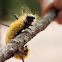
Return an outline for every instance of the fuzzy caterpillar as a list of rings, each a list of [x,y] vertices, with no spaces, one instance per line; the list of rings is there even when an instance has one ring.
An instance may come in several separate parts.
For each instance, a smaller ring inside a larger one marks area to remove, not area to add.
[[[6,26],[9,27],[7,32],[6,35],[6,40],[5,38],[6,44],[12,39],[15,38],[18,34],[22,32],[22,30],[23,30],[29,27],[35,18],[35,16],[31,14],[26,15],[28,14],[26,13],[24,13],[18,20],[17,17],[16,18],[17,20],[10,25],[10,26],[0,23],[1,24]],[[16,54],[15,55],[14,57],[20,59],[22,59],[23,60],[23,62],[25,61],[23,59],[25,59],[29,54],[29,50],[27,46],[24,46],[26,47],[22,47],[24,48]]]

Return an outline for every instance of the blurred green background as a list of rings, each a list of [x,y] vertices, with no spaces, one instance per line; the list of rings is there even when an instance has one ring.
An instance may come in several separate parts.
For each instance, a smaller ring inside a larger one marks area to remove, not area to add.
[[[21,12],[21,8],[23,5],[27,6],[28,8],[30,8],[31,11],[35,14],[36,13],[37,14],[40,16],[42,14],[40,13],[42,11],[40,10],[40,5],[39,3],[38,0],[2,0],[2,13],[3,13],[3,17],[4,19],[13,19],[12,15],[13,16],[13,13],[18,15],[19,17]],[[13,13],[12,12],[13,12]]]

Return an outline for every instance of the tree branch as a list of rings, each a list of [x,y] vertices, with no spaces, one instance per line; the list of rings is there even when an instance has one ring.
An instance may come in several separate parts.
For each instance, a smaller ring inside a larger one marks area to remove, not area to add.
[[[38,21],[33,24],[31,24],[33,25],[28,28],[30,29],[27,29],[16,37],[9,42],[5,47],[0,50],[0,62],[3,62],[11,57],[12,57],[20,50],[21,52],[21,48],[30,40],[35,36],[36,36],[36,34],[45,29],[56,16],[57,15],[56,11],[57,10],[53,8],[52,10],[45,15],[42,19]]]

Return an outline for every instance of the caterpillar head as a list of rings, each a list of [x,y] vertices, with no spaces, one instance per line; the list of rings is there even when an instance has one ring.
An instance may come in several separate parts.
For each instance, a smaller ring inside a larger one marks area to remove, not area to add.
[[[28,14],[26,18],[28,20],[31,22],[33,22],[33,19],[35,19],[35,16],[31,14]]]
[[[35,17],[34,15],[30,14],[29,13],[26,17],[25,21],[24,22],[25,24],[24,29],[28,28],[32,23],[34,21]]]

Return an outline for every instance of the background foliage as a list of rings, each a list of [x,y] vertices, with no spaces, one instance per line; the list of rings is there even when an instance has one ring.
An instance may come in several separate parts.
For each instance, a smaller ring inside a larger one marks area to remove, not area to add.
[[[20,16],[21,10],[21,6],[25,5],[26,6],[29,8],[30,8],[30,9],[33,13],[37,13],[38,15],[42,14],[40,12],[40,5],[38,1],[39,0],[2,0],[2,2],[3,8],[2,6],[3,17],[6,19],[10,18],[11,20],[11,15],[12,17],[14,12],[16,14]],[[12,12],[13,12],[13,13],[12,13]]]

